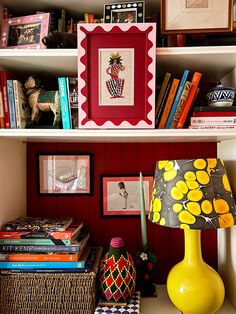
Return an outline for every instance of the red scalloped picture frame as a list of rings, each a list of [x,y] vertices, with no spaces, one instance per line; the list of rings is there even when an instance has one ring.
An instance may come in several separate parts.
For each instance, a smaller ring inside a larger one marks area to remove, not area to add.
[[[156,43],[156,27],[155,23],[137,23],[125,24],[78,24],[78,85],[79,107],[79,128],[154,128],[155,96]]]

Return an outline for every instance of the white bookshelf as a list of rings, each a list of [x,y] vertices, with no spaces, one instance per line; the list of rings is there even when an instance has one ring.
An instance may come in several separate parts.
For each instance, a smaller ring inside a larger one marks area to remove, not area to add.
[[[140,129],[136,130],[131,129],[125,130],[58,130],[54,129],[48,130],[31,129],[27,130],[8,130],[0,129],[0,173],[1,177],[0,200],[0,225],[20,215],[25,215],[26,205],[26,171],[27,167],[26,152],[26,142],[123,142],[151,143],[166,142],[217,142],[217,156],[224,158],[235,196],[236,196],[236,130],[144,130]],[[203,73],[202,81],[206,82],[219,80],[236,67],[236,46],[220,46],[218,47],[200,47],[156,48],[157,75],[161,77],[167,70],[180,76],[184,68],[188,68],[190,72],[199,71]],[[22,49],[0,49],[0,66],[20,77],[40,72],[46,76],[77,75],[77,49],[44,49],[40,50]],[[230,302],[226,300],[219,314],[236,314],[236,226],[228,230],[220,230],[218,240],[219,264],[219,270],[225,283],[227,295]],[[77,0],[40,0],[36,1],[24,0],[19,1],[11,0],[2,0],[0,4],[0,18],[2,5],[16,10],[19,16],[29,14],[37,10],[44,10],[65,7],[71,14],[78,15],[88,11],[102,16],[104,3],[113,3],[113,0],[93,0],[87,1]],[[158,299],[142,299],[142,314],[150,314],[159,313],[164,314],[179,313],[169,301],[164,288],[160,288]],[[147,14],[155,14],[159,9],[161,0],[145,0]],[[233,86],[236,87],[236,80],[232,80]]]

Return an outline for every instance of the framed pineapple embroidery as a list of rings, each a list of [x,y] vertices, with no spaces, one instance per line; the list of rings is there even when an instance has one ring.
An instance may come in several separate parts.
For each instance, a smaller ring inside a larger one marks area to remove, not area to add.
[[[78,64],[79,128],[154,128],[155,95],[156,37],[156,27],[154,23],[147,23],[143,24],[139,23],[127,24],[78,24]]]

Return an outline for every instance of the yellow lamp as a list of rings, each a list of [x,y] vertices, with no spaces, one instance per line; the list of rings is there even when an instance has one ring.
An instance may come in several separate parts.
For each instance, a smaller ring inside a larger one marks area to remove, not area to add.
[[[213,314],[220,308],[224,300],[225,291],[223,282],[217,272],[203,261],[201,251],[201,247],[200,230],[211,228],[221,228],[230,227],[236,224],[236,208],[223,161],[223,159],[209,159],[173,160],[158,161],[156,167],[149,218],[153,222],[165,226],[184,229],[185,247],[185,252],[184,259],[172,268],[167,279],[167,288],[170,299],[181,312],[185,314]]]

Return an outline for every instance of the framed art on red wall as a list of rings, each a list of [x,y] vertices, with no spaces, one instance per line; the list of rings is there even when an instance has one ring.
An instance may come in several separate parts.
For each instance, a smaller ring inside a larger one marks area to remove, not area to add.
[[[52,194],[50,195],[59,194],[72,194],[87,195],[91,193],[91,155],[89,154],[83,155],[85,154],[68,155],[58,154],[54,155],[46,154],[39,154],[38,157],[38,169],[39,191],[40,194]]]
[[[139,176],[119,176],[102,176],[102,216],[127,216],[140,215],[140,203],[139,180],[140,180]],[[145,210],[148,215],[151,194],[152,192],[153,176],[144,175],[143,178],[143,184],[145,204]]]
[[[78,24],[78,64],[79,128],[154,128],[155,94],[156,40],[156,27],[154,23],[122,23],[120,24]]]

